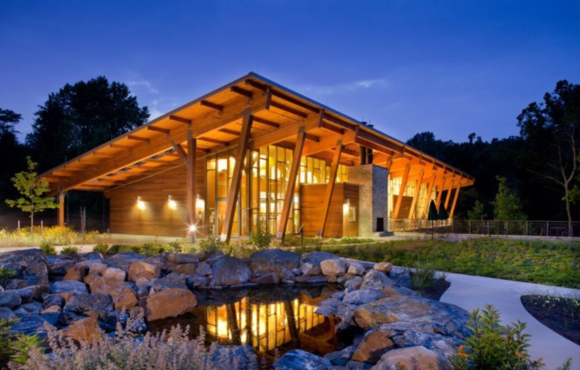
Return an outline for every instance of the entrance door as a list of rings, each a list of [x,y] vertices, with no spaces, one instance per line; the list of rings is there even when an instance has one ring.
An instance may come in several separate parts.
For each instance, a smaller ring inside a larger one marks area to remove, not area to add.
[[[218,198],[217,201],[217,217],[215,231],[215,236],[220,236],[222,233],[223,228],[224,224],[227,205],[227,198]]]

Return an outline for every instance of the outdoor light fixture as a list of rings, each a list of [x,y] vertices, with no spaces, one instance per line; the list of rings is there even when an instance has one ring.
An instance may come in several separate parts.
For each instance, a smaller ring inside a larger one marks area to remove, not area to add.
[[[193,233],[195,233],[197,229],[196,225],[190,225],[189,227],[189,231]]]
[[[189,233],[189,242],[191,243],[195,243],[195,235],[197,228],[195,224],[191,224],[193,225],[189,225],[188,229]]]
[[[137,205],[138,209],[143,210],[145,210],[146,206],[145,207],[145,202],[143,201],[142,200],[141,196],[138,196],[137,199]]]
[[[171,195],[168,195],[168,204],[169,208],[173,210],[177,209],[177,205],[176,201],[173,200]]]

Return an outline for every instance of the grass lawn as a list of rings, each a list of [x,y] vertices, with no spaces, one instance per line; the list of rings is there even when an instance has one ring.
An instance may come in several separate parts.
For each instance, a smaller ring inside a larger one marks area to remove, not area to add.
[[[362,245],[331,245],[327,244],[313,248],[304,248],[300,251],[322,250],[346,257],[376,262],[385,261],[402,266],[413,267],[427,263],[437,270],[520,281],[575,288],[580,288],[580,242],[570,242],[481,238],[457,242],[434,240],[415,240],[393,241]]]

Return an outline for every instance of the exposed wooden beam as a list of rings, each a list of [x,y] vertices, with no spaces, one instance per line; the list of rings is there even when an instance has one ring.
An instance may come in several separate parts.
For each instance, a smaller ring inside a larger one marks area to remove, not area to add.
[[[325,230],[327,221],[333,192],[336,181],[336,177],[340,160],[341,153],[343,148],[342,141],[340,138],[335,145],[335,151],[333,159],[331,166],[331,171],[329,177],[329,182],[326,187],[325,197],[323,201],[320,227],[319,236],[323,237]]]
[[[359,127],[358,125],[350,123],[336,117],[332,116],[325,112],[324,113],[322,119],[325,120],[343,128],[347,130],[351,130],[352,131]]]
[[[236,136],[240,136],[240,132],[233,130],[225,128],[221,128],[223,129],[219,129],[218,131],[228,134]]]
[[[243,114],[243,120],[240,141],[237,149],[236,160],[232,180],[229,191],[226,207],[226,211],[222,230],[221,239],[227,242],[230,240],[234,217],[235,210],[241,185],[242,172],[244,165],[244,160],[249,144],[252,122],[253,118],[249,109],[246,109]]]
[[[345,132],[345,130],[343,129],[327,123],[325,122],[324,121],[321,125],[321,127],[327,130],[332,131],[339,134],[339,135],[343,135]]]
[[[58,211],[58,226],[65,226],[65,201],[66,193],[68,192],[60,190],[58,193],[59,208]]]
[[[234,86],[230,88],[230,91],[244,96],[251,99],[252,97],[253,99],[253,93],[249,90],[247,90],[237,86]]]
[[[446,197],[444,206],[447,211],[449,203],[451,196],[451,195],[454,185],[454,180],[452,179],[451,183],[451,187],[448,189]]]
[[[188,158],[188,153],[186,153],[184,149],[179,145],[174,142],[171,142],[172,145],[175,151],[187,166],[188,170],[190,169],[191,165]],[[189,144],[189,140],[188,138],[188,142]]]
[[[285,235],[291,207],[294,197],[294,193],[296,184],[296,180],[299,172],[301,159],[305,141],[306,135],[304,126],[299,127],[296,139],[296,143],[293,154],[293,160],[288,181],[281,215],[280,216],[280,221],[278,225],[277,237],[283,240]]]
[[[449,218],[452,219],[453,219],[454,212],[457,202],[461,187],[461,184],[459,184],[456,189],[455,192],[454,198],[451,209],[449,213]]]
[[[145,158],[153,156],[166,151],[171,145],[167,139],[180,143],[187,140],[187,134],[188,126],[183,125],[171,130],[169,137],[160,137],[152,139],[148,146],[138,146],[129,151],[124,152],[115,158],[107,161],[93,168],[84,170],[78,175],[63,184],[64,189],[69,189],[107,173],[111,173],[137,162],[141,161]],[[247,100],[242,98],[235,101],[225,107],[224,112],[219,118],[209,115],[196,119],[196,124],[191,127],[193,137],[197,137],[209,131],[219,128],[242,118],[243,113],[246,108],[250,109],[253,114],[265,109],[268,98],[266,95],[255,99],[252,103],[248,104]]]
[[[209,101],[205,100],[201,100],[200,105],[203,106],[216,110],[221,113],[223,111],[224,107],[223,105],[213,103]]]
[[[162,133],[168,135],[170,134],[170,130],[169,129],[165,129],[154,126],[148,126],[147,128],[148,130]]]
[[[436,205],[439,211],[439,209],[440,205],[444,187],[445,187],[446,177],[447,176],[443,176],[441,186],[437,188],[438,192],[436,200]]]
[[[272,121],[255,116],[254,117],[254,123],[259,123],[275,128],[280,128],[280,124],[276,123]]]
[[[211,143],[227,146],[229,143],[224,141],[211,138],[203,137],[198,137],[197,139],[200,141],[210,142]]]
[[[426,217],[429,206],[431,200],[431,196],[432,192],[437,176],[438,175],[434,174],[429,185],[427,193],[425,199],[423,210],[421,217],[423,219]]]
[[[135,135],[129,135],[126,137],[130,140],[138,141],[148,143],[150,143],[151,140],[149,138],[145,138]]]
[[[196,225],[197,222],[196,217],[196,201],[197,197],[196,190],[196,141],[193,137],[191,130],[189,130],[187,137],[187,152],[186,161],[187,170],[186,175],[187,193],[186,200],[187,204],[186,207],[189,221],[189,225]],[[195,230],[189,230],[189,242],[195,242]]]
[[[308,156],[328,150],[335,148],[336,144],[339,139],[342,139],[342,145],[347,145],[354,142],[356,137],[357,131],[349,131],[343,136],[333,135],[324,137],[317,143],[309,143],[305,146],[303,156]]]
[[[308,114],[285,105],[274,101],[270,101],[270,106],[284,111],[290,113],[299,117],[304,118],[308,117]]]
[[[170,115],[169,118],[169,120],[185,124],[187,125],[191,125],[193,121],[190,119],[189,119],[174,115]]]
[[[269,86],[252,80],[246,80],[246,84],[262,91],[271,91],[273,96],[284,100],[290,103],[315,113],[319,113],[320,109],[312,106],[306,103],[301,101],[281,92],[270,89]]]
[[[122,144],[111,143],[109,146],[110,148],[119,149],[127,150],[132,148],[131,146],[121,145]]]
[[[419,172],[416,182],[415,191],[413,197],[412,204],[411,204],[409,213],[408,218],[413,219],[415,219],[415,211],[418,200],[420,193],[420,189],[422,185],[425,172],[423,169]]]
[[[252,139],[251,145],[252,149],[256,149],[262,147],[266,145],[271,145],[285,140],[294,136],[300,126],[304,126],[306,132],[319,127],[320,122],[317,116],[312,116],[304,121],[299,122],[286,126],[274,131],[256,137]]]
[[[398,219],[399,214],[405,189],[407,184],[408,177],[411,166],[407,164],[406,168],[405,168],[398,194],[396,203],[394,209],[392,218],[394,219]]]
[[[312,134],[306,133],[305,136],[306,139],[310,141],[312,141],[318,143],[320,141],[320,137],[317,136]]]

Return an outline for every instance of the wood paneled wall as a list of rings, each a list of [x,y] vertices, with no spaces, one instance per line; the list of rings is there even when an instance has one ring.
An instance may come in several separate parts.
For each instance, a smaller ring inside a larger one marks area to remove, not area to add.
[[[397,219],[408,219],[410,215],[410,209],[412,204],[413,198],[414,197],[408,196],[403,196],[403,197],[400,210]],[[393,195],[392,200],[392,205],[396,204],[398,196],[397,195]]]
[[[358,185],[343,183],[336,183],[331,200],[325,235],[325,237],[339,238],[345,236],[358,236],[358,212],[359,208]],[[316,236],[320,228],[322,204],[327,186],[326,184],[312,184],[310,185],[301,185],[301,220],[304,227],[304,235],[310,237]],[[349,222],[348,215],[344,211],[343,206],[349,198],[351,206],[355,207],[356,211],[356,222]]]
[[[107,192],[106,196],[110,199],[110,229],[112,233],[133,234],[186,237],[187,233],[186,186],[186,167],[184,165],[132,184]],[[206,193],[205,189],[206,185],[205,176],[206,172],[205,159],[198,159],[196,169],[196,192],[203,201]],[[202,210],[202,218],[198,220],[199,236],[205,235],[204,224],[204,210]],[[170,209],[168,201],[169,194],[177,205],[176,209]],[[137,207],[137,198],[140,196],[146,208],[142,210]]]

